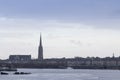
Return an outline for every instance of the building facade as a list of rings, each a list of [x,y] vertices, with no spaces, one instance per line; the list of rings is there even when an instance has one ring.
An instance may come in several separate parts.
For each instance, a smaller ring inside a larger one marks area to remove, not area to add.
[[[31,55],[10,55],[9,58],[10,61],[30,61],[31,59]]]

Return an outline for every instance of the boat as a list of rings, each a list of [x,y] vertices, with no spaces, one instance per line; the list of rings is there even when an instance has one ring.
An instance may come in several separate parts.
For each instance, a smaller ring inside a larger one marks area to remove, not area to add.
[[[4,72],[0,72],[1,75],[8,75],[8,73]]]
[[[12,74],[19,75],[30,74],[32,73],[22,72],[16,72]]]

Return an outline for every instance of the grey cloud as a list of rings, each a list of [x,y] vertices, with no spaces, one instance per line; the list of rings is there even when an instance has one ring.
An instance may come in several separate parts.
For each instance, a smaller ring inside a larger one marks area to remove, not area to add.
[[[85,43],[79,40],[78,41],[76,40],[70,40],[71,43],[78,46],[88,46],[89,47],[93,45],[92,43]]]
[[[83,46],[83,43],[81,41],[71,40],[69,41],[75,45],[79,46]]]
[[[0,30],[13,31],[38,31],[47,30],[45,29],[49,30],[53,30],[52,28],[56,29],[61,28],[68,28],[79,29],[84,28],[99,29],[116,29],[114,30],[120,29],[119,23],[120,21],[120,19],[111,19],[113,18],[107,19],[93,19],[89,20],[91,19],[85,20],[87,19],[83,20],[73,21],[69,21],[53,20],[46,20],[32,19],[34,20],[30,19],[23,19],[7,18],[1,17],[0,20]]]

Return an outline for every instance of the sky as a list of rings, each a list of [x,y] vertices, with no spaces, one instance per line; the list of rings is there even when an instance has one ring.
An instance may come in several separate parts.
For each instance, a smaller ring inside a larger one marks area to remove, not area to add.
[[[32,55],[32,58],[37,58],[38,54],[38,50],[40,33],[42,34],[42,38],[44,53],[44,58],[60,58],[65,57],[69,58],[78,57],[88,57],[86,56],[94,57],[98,56],[101,57],[106,57],[110,56],[111,57],[114,53],[116,57],[120,56],[120,4],[119,6],[120,0],[0,0],[0,59],[7,59],[11,54],[14,55]]]

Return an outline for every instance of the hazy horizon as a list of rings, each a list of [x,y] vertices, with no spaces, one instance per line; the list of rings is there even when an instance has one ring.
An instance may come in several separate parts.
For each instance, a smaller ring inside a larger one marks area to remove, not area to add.
[[[111,56],[115,53],[115,56],[120,56],[120,4],[119,6],[120,1],[118,0],[0,0],[0,59],[6,59],[12,54],[21,55],[25,54],[26,55],[32,55],[33,58],[37,58],[38,54],[38,50],[39,42],[40,32],[42,33],[43,51],[44,58],[52,58],[73,57],[80,56],[78,57],[97,56],[102,57]]]

